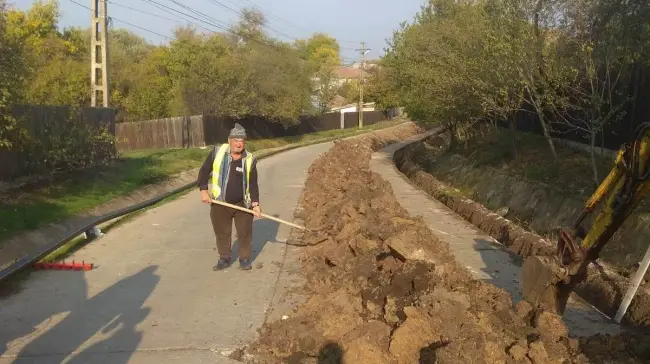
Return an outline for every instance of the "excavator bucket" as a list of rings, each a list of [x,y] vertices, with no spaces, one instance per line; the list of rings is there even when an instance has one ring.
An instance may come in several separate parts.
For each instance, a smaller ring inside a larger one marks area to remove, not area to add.
[[[524,299],[534,307],[541,308],[559,315],[563,315],[571,290],[564,282],[566,275],[566,270],[559,265],[556,258],[543,256],[528,256],[523,264],[521,281],[522,291]]]

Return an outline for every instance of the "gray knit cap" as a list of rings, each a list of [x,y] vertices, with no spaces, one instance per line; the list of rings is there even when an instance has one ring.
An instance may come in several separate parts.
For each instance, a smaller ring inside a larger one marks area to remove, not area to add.
[[[235,126],[231,129],[229,137],[232,138],[239,138],[243,139],[247,138],[246,131],[239,123],[235,123]]]

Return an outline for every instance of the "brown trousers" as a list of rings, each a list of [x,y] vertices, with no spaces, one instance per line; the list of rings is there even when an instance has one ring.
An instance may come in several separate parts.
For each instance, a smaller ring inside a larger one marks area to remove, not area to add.
[[[231,260],[232,228],[232,223],[234,219],[239,247],[239,259],[250,259],[252,252],[252,237],[253,215],[239,210],[217,204],[211,204],[210,216],[216,239],[217,250],[221,259]],[[242,203],[236,205],[243,207],[246,206]]]

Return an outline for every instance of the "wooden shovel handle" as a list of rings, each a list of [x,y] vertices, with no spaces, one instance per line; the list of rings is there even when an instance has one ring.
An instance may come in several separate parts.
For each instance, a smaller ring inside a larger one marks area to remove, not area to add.
[[[296,224],[262,213],[261,216],[268,219],[290,226],[303,230],[308,230],[304,227]],[[235,205],[222,201],[211,199],[212,203],[219,204],[225,206],[245,212],[252,214],[255,214],[252,210],[239,206]]]

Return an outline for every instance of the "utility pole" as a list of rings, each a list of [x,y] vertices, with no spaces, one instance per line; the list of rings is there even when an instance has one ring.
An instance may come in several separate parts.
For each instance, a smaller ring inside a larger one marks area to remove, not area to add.
[[[108,92],[109,88],[108,51],[108,27],[107,0],[91,0],[91,27],[92,31],[91,40],[91,107],[97,107],[100,91],[103,107],[108,107],[109,94]]]
[[[361,42],[361,48],[355,50],[360,52],[360,62],[361,62],[359,78],[359,104],[358,108],[359,114],[359,118],[358,125],[360,128],[363,127],[363,99],[364,77],[364,57],[366,53],[372,49],[366,48],[366,42]]]

